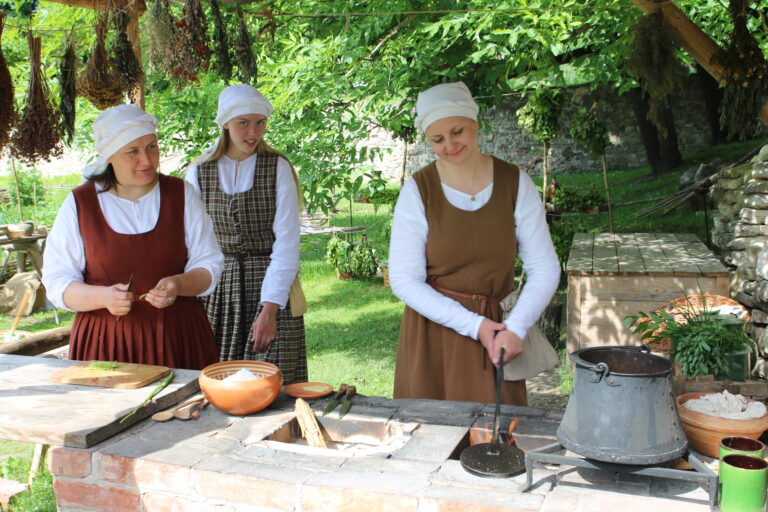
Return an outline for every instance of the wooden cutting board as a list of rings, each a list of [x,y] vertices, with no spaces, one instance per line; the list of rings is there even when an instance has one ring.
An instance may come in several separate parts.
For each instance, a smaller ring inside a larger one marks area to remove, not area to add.
[[[169,367],[126,363],[120,363],[117,368],[110,370],[103,370],[89,369],[90,361],[78,363],[62,370],[58,371],[51,375],[51,382],[88,386],[127,389],[134,389],[142,387],[167,375],[170,371]]]

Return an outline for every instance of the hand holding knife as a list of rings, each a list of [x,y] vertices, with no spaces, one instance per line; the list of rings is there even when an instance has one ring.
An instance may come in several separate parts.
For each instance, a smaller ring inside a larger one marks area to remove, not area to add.
[[[134,279],[134,274],[131,274],[128,283],[126,292],[131,292],[133,287]],[[118,316],[116,322],[120,322],[122,318],[122,316]]]

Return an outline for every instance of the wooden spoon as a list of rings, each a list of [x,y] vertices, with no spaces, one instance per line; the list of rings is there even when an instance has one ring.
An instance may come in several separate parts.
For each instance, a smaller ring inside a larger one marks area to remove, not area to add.
[[[175,413],[177,410],[187,406],[201,402],[204,398],[203,394],[198,394],[189,399],[185,401],[175,405],[167,409],[156,413],[152,415],[152,419],[156,421],[162,422],[167,421],[175,417]]]
[[[193,417],[194,413],[200,408],[201,408],[207,403],[204,397],[200,401],[193,402],[178,408],[173,412],[173,417],[177,419],[188,420]]]

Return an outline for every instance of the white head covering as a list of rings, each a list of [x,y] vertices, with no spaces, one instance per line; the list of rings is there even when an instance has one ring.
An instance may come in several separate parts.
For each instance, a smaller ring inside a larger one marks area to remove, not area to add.
[[[462,81],[437,85],[418,94],[416,105],[416,115],[415,124],[418,131],[423,134],[432,123],[441,119],[457,116],[466,117],[476,121],[479,108],[473,99],[470,90]]]
[[[272,114],[273,108],[271,104],[257,89],[250,85],[246,84],[237,84],[225,88],[220,94],[218,100],[218,108],[215,120],[220,129],[223,125],[235,117],[250,114],[259,114],[268,117]]]
[[[119,150],[132,141],[143,136],[156,133],[157,121],[155,116],[146,113],[134,104],[124,104],[107,109],[98,115],[93,124],[95,146],[98,157],[95,161],[85,166],[82,172],[83,176],[87,177],[101,173],[107,168],[107,160]]]

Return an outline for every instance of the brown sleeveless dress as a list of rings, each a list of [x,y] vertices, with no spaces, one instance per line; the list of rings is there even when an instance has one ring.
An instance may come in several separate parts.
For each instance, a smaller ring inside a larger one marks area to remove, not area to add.
[[[145,301],[139,301],[137,297],[153,288],[161,278],[183,273],[187,260],[184,221],[184,182],[178,178],[160,175],[161,207],[156,227],[148,232],[137,234],[120,234],[110,228],[99,205],[95,184],[86,183],[72,190],[77,206],[79,228],[84,244],[86,264],[84,282],[91,285],[110,286],[116,283],[125,283],[134,275],[133,293],[136,298],[129,313],[119,320],[105,308],[76,314],[70,339],[69,358],[80,360],[100,360],[162,365],[174,368],[200,369],[219,360],[214,337],[203,306],[196,297],[178,297],[174,304],[164,309],[157,309]]]
[[[514,270],[517,243],[514,216],[520,172],[515,165],[493,158],[493,190],[489,202],[475,212],[455,208],[445,197],[435,162],[430,164],[413,175],[424,203],[428,227],[426,247],[427,282],[460,293],[481,295],[500,300],[514,289]],[[394,398],[422,398],[490,403],[495,402],[495,369],[481,343],[433,322],[406,306],[401,326],[395,377]],[[502,312],[498,302],[487,302],[483,312],[481,300],[445,294],[470,310],[496,321],[501,321]],[[525,381],[507,381],[502,384],[502,402],[515,405],[527,405]]]

